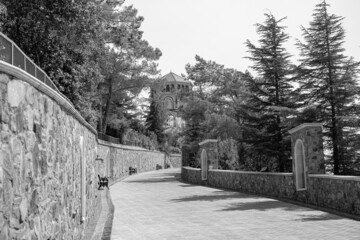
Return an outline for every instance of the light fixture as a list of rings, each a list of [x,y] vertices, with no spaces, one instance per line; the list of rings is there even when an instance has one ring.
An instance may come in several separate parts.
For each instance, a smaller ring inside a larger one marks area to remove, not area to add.
[[[101,161],[103,164],[104,160],[105,159],[99,158],[98,154],[95,160],[96,161]]]

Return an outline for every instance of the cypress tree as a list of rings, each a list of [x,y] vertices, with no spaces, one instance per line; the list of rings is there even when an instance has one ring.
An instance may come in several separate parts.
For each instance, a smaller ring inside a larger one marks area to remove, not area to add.
[[[308,28],[301,27],[302,33],[304,38],[304,42],[297,41],[297,45],[301,52],[300,59],[299,73],[301,96],[300,100],[306,108],[310,108],[315,109],[316,115],[316,120],[323,122],[324,126],[327,147],[331,149],[334,168],[334,174],[340,174],[345,172],[347,162],[355,160],[356,150],[351,143],[357,138],[355,129],[359,122],[357,118],[359,111],[358,105],[355,100],[358,96],[359,88],[356,82],[359,63],[344,55],[344,50],[343,45],[345,36],[345,32],[342,26],[343,17],[328,13],[328,5],[325,0],[316,5],[313,15],[313,19]]]
[[[260,38],[258,47],[253,44],[247,39],[246,44],[251,57],[247,57],[254,63],[251,67],[257,74],[257,78],[247,77],[248,82],[247,86],[249,94],[247,104],[242,106],[243,112],[243,117],[245,121],[244,128],[244,141],[250,143],[252,147],[252,149],[261,154],[261,158],[272,159],[277,162],[277,169],[281,172],[285,172],[285,162],[290,156],[290,144],[289,137],[287,132],[289,128],[286,123],[286,119],[294,106],[292,97],[293,93],[293,89],[291,82],[293,67],[289,60],[290,55],[282,45],[290,38],[285,32],[285,26],[279,25],[285,18],[278,20],[271,14],[265,14],[266,19],[264,24],[256,24],[256,28]]]
[[[154,132],[157,137],[159,143],[163,143],[164,139],[164,135],[163,130],[164,132],[165,115],[163,106],[161,104],[154,96],[153,90],[151,90],[150,97],[150,104],[149,111],[147,116],[145,125],[148,132]]]

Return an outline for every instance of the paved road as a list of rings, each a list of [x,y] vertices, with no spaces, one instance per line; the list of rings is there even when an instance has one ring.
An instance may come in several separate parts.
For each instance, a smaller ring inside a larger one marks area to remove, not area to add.
[[[303,240],[314,239],[349,239],[360,240],[360,222],[324,212],[303,207],[267,198],[235,192],[183,183],[179,181],[180,175],[180,169],[163,170],[134,175],[112,186],[110,192],[115,208],[115,212],[111,240],[161,239],[178,240],[189,239],[199,240],[226,239],[282,239],[291,240],[299,239]]]

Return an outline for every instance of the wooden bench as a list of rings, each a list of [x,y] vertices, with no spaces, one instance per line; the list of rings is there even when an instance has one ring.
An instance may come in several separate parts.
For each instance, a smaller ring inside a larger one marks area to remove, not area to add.
[[[129,175],[136,174],[137,172],[137,168],[134,168],[130,166],[129,169]]]
[[[98,184],[99,185],[98,188],[99,191],[102,186],[103,188],[106,187],[109,189],[108,185],[109,181],[108,177],[100,177],[100,175],[98,175],[99,180]]]

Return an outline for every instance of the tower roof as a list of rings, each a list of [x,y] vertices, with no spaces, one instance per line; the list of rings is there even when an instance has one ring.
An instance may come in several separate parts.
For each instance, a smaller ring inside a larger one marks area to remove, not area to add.
[[[182,77],[172,72],[169,73],[161,77],[161,81],[172,82],[185,83],[189,84],[190,82]]]

